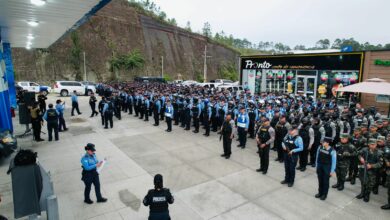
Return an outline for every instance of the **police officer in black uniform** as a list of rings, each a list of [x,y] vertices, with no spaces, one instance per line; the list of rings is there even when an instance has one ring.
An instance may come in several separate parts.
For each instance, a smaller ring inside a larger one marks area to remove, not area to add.
[[[256,139],[259,150],[260,164],[260,168],[255,171],[260,172],[264,174],[266,174],[268,170],[269,162],[269,156],[270,146],[272,142],[273,144],[275,137],[275,133],[274,129],[270,126],[270,120],[266,117],[265,120],[259,130],[257,134],[257,135]]]
[[[185,130],[190,130],[191,122],[191,105],[190,100],[188,97],[186,100],[186,104],[184,114],[184,120]]]
[[[171,193],[169,189],[165,188],[163,188],[163,178],[161,174],[157,174],[154,178],[154,182],[155,188],[148,191],[148,192],[143,201],[143,204],[150,207],[150,212],[148,220],[169,220],[171,219],[169,213],[168,206],[169,204],[173,204],[174,200],[174,198]]]
[[[90,117],[95,117],[93,116],[98,115],[98,112],[96,110],[96,104],[97,100],[94,94],[95,93],[91,93],[90,95],[89,104],[92,112]]]
[[[98,104],[98,109],[100,113],[102,122],[103,127],[104,126],[105,120],[104,114],[103,111],[104,106],[106,102],[106,99],[103,95],[102,97]]]
[[[40,93],[37,98],[39,103],[39,107],[43,115],[45,113],[46,109],[46,101],[44,101],[48,99],[47,98],[43,93],[44,92],[40,92]]]
[[[325,137],[323,140],[323,144],[318,147],[316,154],[317,154],[316,161],[316,168],[319,183],[318,194],[315,195],[315,198],[319,198],[324,201],[327,197],[329,189],[329,180],[330,176],[335,176],[336,161],[337,161],[336,151],[330,146],[331,141],[332,143],[332,138],[330,137]]]
[[[58,127],[58,121],[59,115],[58,111],[53,108],[53,104],[49,104],[49,108],[45,113],[44,118],[47,122],[48,136],[48,141],[52,141],[52,134],[54,130],[55,141],[57,141],[59,140]]]
[[[291,127],[291,125],[286,121],[286,117],[285,115],[281,115],[278,123],[276,124],[275,129],[275,136],[274,147],[276,148],[277,152],[277,158],[274,160],[276,161],[280,161],[278,162],[283,163],[283,152],[282,143],[284,138],[287,134]]]
[[[225,119],[225,120],[222,125],[221,129],[221,133],[220,140],[222,139],[223,141],[223,147],[224,153],[220,156],[222,157],[226,157],[224,158],[229,159],[231,154],[231,149],[232,139],[234,138],[235,128],[235,123],[230,114],[228,114]]]

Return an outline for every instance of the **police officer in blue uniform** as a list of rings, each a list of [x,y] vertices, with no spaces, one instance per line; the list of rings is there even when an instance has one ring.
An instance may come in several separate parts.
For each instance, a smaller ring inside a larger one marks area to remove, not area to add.
[[[90,198],[90,193],[92,184],[94,185],[95,189],[95,193],[97,198],[97,202],[99,203],[103,203],[107,201],[107,199],[103,197],[102,196],[100,190],[100,184],[99,175],[97,171],[97,168],[101,166],[103,162],[98,160],[95,154],[95,145],[91,143],[88,143],[85,148],[86,153],[81,159],[82,169],[83,167],[82,175],[82,179],[80,179],[84,182],[85,186],[84,195],[84,202],[88,204],[92,204],[93,202]]]
[[[319,185],[318,192],[315,196],[315,198],[320,198],[320,200],[324,200],[327,198],[329,187],[329,181],[330,177],[335,175],[336,163],[337,159],[336,150],[332,149],[334,148],[329,145],[333,142],[331,137],[326,137],[323,139],[323,143],[317,150],[316,155],[316,170],[318,178]]]
[[[171,100],[166,100],[165,116],[167,125],[167,130],[165,131],[170,132],[172,131],[172,120],[174,116],[174,110],[172,105],[170,101]]]
[[[243,149],[245,148],[247,139],[247,133],[249,125],[249,117],[247,113],[246,112],[245,107],[241,107],[240,110],[240,112],[237,117],[237,128],[239,140],[240,145],[237,145],[237,147],[241,147]]]
[[[163,179],[162,175],[158,174],[154,176],[154,182],[155,188],[148,191],[148,192],[143,201],[143,204],[150,207],[150,214],[148,220],[169,220],[171,219],[169,213],[168,206],[169,204],[173,204],[174,200],[174,198],[171,193],[169,189],[165,188],[163,188]]]
[[[303,143],[302,139],[298,134],[298,125],[293,125],[289,133],[284,139],[282,145],[284,152],[285,177],[285,179],[280,183],[283,184],[288,184],[288,187],[292,187],[294,183],[295,177],[295,168],[297,163],[298,155],[303,149]]]
[[[110,122],[110,128],[113,128],[113,119],[114,109],[114,105],[109,97],[107,100],[105,104],[104,103],[103,111],[105,127],[103,128],[108,129],[108,122]]]
[[[154,126],[159,126],[159,120],[161,108],[161,103],[157,96],[152,97],[154,98],[153,113],[154,123],[155,121]]]
[[[196,130],[193,130],[194,133],[198,133],[199,131],[199,119],[201,112],[201,106],[198,101],[198,99],[199,98],[195,97],[193,99],[193,104],[191,106],[191,113],[195,129]]]

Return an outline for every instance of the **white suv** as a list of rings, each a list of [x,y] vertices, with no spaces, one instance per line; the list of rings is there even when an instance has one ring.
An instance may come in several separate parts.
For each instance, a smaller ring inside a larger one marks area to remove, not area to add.
[[[91,92],[96,92],[96,89],[94,88],[88,88],[80,82],[74,81],[56,81],[56,82],[54,85],[54,93],[60,94],[62,96],[67,96],[75,91],[79,95],[86,95],[90,93]]]

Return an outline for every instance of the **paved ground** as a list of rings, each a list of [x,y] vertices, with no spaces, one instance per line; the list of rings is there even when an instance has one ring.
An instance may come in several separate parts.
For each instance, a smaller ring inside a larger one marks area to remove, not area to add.
[[[94,220],[147,219],[148,209],[141,202],[148,189],[153,187],[153,174],[163,173],[165,186],[171,188],[176,201],[170,208],[172,219],[186,220],[211,219],[215,220],[238,219],[245,220],[268,219],[390,219],[390,212],[381,210],[380,206],[385,203],[385,189],[380,187],[380,195],[374,195],[368,204],[353,198],[359,191],[359,184],[352,186],[347,182],[344,192],[331,189],[328,199],[324,202],[314,198],[317,188],[317,181],[314,169],[310,168],[305,173],[297,172],[296,183],[292,189],[280,184],[284,174],[283,165],[273,161],[275,154],[271,153],[272,160],[267,176],[255,172],[259,165],[259,160],[253,140],[249,141],[247,149],[243,150],[236,148],[234,142],[232,158],[228,160],[220,157],[222,147],[215,132],[207,138],[200,134],[185,131],[178,127],[173,127],[173,133],[165,133],[166,126],[164,122],[158,127],[152,126],[152,122],[148,123],[124,114],[122,121],[114,121],[114,129],[106,130],[101,127],[100,118],[89,119],[90,110],[87,105],[87,97],[80,97],[82,115],[70,118],[70,109],[66,110],[67,120],[70,130],[65,133],[60,133],[60,141],[50,143],[46,141],[38,144],[31,141],[31,137],[18,140],[22,148],[31,148],[38,152],[40,163],[51,172],[59,202],[61,220],[73,220],[89,219]],[[83,203],[83,185],[81,181],[80,157],[84,152],[83,147],[88,142],[96,143],[97,155],[101,158],[105,157],[109,160],[101,176],[103,195],[109,199],[108,203],[88,205]],[[10,177],[5,174],[8,164],[5,160],[0,167],[0,192],[3,196],[3,201],[0,205],[0,213],[12,219],[13,211]],[[23,127],[17,126],[17,132],[23,131]],[[50,96],[50,100],[54,101],[58,97]],[[65,98],[66,102],[70,103],[70,98]]]

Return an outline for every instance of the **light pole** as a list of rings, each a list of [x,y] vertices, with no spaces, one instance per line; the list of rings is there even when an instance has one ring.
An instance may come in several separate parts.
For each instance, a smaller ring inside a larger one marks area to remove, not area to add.
[[[164,56],[161,56],[161,78],[165,77],[164,76]]]
[[[207,56],[207,44],[206,42],[203,58],[204,56],[204,80],[202,81],[207,82],[207,58],[212,56]]]
[[[86,60],[85,51],[83,53],[83,58],[84,62],[83,66],[84,64],[84,81],[87,81],[86,64]]]

